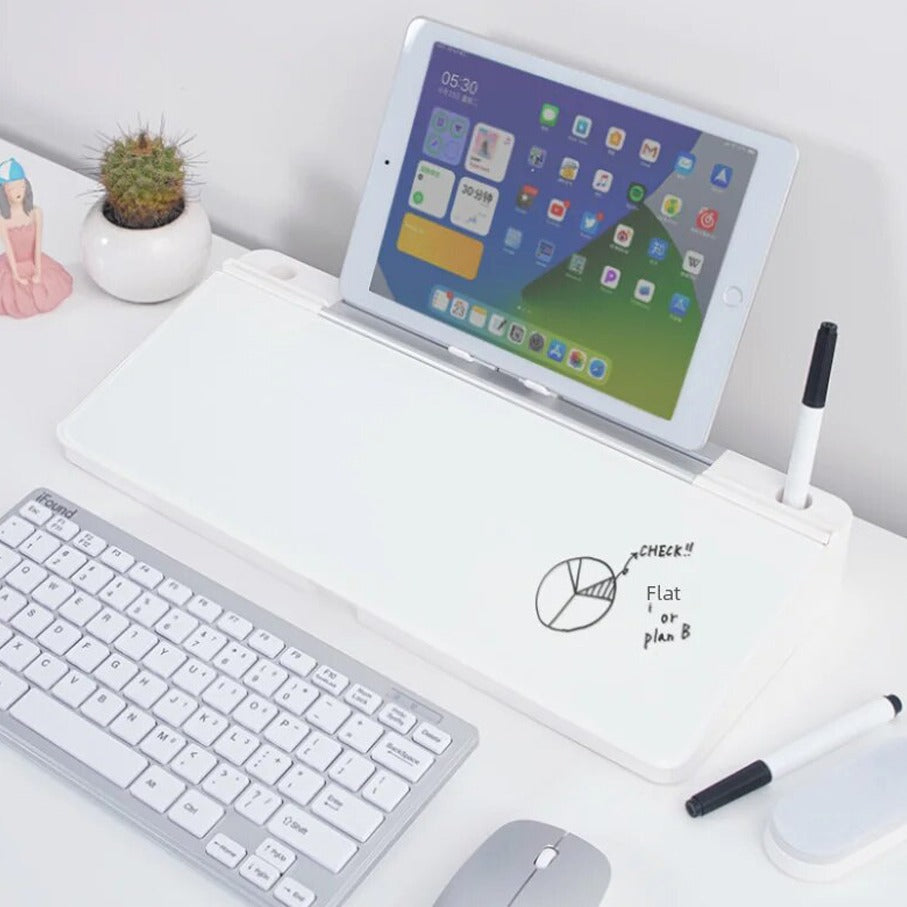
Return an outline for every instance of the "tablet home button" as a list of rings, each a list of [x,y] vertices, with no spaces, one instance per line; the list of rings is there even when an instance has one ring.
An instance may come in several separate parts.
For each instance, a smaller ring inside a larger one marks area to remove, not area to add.
[[[729,306],[737,306],[741,304],[743,300],[743,294],[741,288],[734,286],[730,286],[724,291],[723,298],[725,303]]]

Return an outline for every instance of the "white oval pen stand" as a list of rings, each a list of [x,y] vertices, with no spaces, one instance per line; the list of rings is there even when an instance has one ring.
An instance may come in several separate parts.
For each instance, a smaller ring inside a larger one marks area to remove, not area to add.
[[[339,302],[336,279],[278,254],[260,250],[228,264],[195,291],[166,322],[59,426],[59,437],[71,460],[164,512],[287,576],[303,577],[351,602],[362,619],[549,726],[654,781],[677,781],[688,775],[792,651],[804,628],[836,603],[852,515],[845,502],[817,490],[803,512],[780,505],[781,474],[729,451],[694,459],[612,428],[496,375],[384,329]]]

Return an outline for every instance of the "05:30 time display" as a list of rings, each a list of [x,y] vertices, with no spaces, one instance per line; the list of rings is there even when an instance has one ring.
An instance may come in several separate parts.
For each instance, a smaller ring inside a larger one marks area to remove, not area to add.
[[[466,76],[448,71],[443,71],[441,78],[442,85],[474,96],[477,92],[479,87],[477,80],[471,79]]]

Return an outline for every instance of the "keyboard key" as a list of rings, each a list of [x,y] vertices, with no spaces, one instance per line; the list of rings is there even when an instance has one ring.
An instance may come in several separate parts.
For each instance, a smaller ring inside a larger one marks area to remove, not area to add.
[[[242,766],[246,761],[259,747],[259,740],[253,735],[236,725],[232,725],[216,742],[214,746],[214,752],[238,766]]]
[[[230,805],[249,784],[249,780],[247,776],[233,767],[221,762],[205,779],[202,784],[202,789],[225,805]]]
[[[91,557],[96,557],[102,553],[107,546],[106,541],[88,531],[83,531],[73,539],[73,546],[84,552]]]
[[[247,851],[241,845],[222,833],[218,833],[206,844],[206,853],[230,869],[235,869],[246,855]]]
[[[230,678],[220,677],[207,688],[202,696],[204,702],[226,715],[230,714],[233,710],[248,694],[243,686]]]
[[[288,678],[286,670],[265,659],[260,659],[245,675],[243,682],[252,689],[266,697],[271,697],[275,692]]]
[[[278,713],[278,708],[272,703],[254,694],[249,694],[233,712],[232,717],[234,721],[256,734],[261,732]]]
[[[328,767],[342,752],[342,746],[334,740],[317,731],[310,734],[299,748],[297,754],[303,762],[318,771],[326,771]]]
[[[227,644],[228,636],[206,625],[202,625],[195,629],[183,643],[183,647],[191,654],[203,661],[210,662],[223,648]]]
[[[156,623],[169,611],[170,607],[167,603],[152,593],[144,592],[126,609],[126,615],[132,620],[149,629]]]
[[[146,668],[166,679],[170,677],[188,659],[184,653],[169,642],[161,642],[144,657],[143,662]]]
[[[389,769],[412,783],[418,782],[435,760],[428,751],[407,739],[393,732],[387,732],[384,737],[375,747],[370,754],[372,759],[384,767]]]
[[[280,657],[279,663],[294,673],[302,677],[307,676],[317,664],[316,660],[297,648],[291,646],[284,651]]]
[[[240,875],[250,881],[259,888],[265,891],[270,890],[278,879],[280,874],[278,870],[258,857],[253,855],[247,858],[240,868]]]
[[[292,762],[291,758],[267,743],[259,747],[245,765],[245,769],[251,776],[272,787],[286,773]]]
[[[221,615],[223,610],[220,605],[204,596],[200,595],[195,595],[186,606],[188,611],[199,619],[210,623],[214,621]]]
[[[29,594],[44,581],[48,574],[45,569],[30,561],[24,559],[5,576],[5,583],[22,593]]]
[[[174,608],[155,625],[155,631],[165,638],[177,644],[181,644],[198,625],[198,620],[180,609]]]
[[[115,734],[126,742],[134,746],[138,744],[155,726],[155,721],[151,716],[133,706],[127,706],[126,710],[118,716],[110,727],[111,732]]]
[[[302,765],[296,764],[284,776],[278,785],[278,790],[300,805],[307,805],[318,791],[324,786],[325,782],[321,775]]]
[[[110,650],[95,639],[84,637],[66,653],[66,659],[74,666],[88,673],[94,672],[109,656]]]
[[[290,850],[272,838],[267,838],[256,848],[256,855],[277,870],[281,874],[285,873],[292,865],[296,859],[295,854]]]
[[[379,807],[386,812],[392,811],[403,799],[410,790],[409,786],[399,778],[384,770],[380,770],[367,782],[361,793],[363,798]]]
[[[335,734],[340,727],[351,714],[351,709],[330,695],[323,694],[319,699],[305,714],[306,721],[311,725],[331,735]]]
[[[242,641],[251,633],[253,626],[250,621],[231,611],[227,611],[217,621],[217,627],[238,641]]]
[[[60,541],[50,534],[40,529],[32,533],[26,541],[19,546],[20,553],[38,563],[42,563],[50,557],[60,546]]]
[[[234,804],[236,812],[258,825],[263,825],[283,803],[282,799],[270,790],[257,783],[253,783],[250,787],[241,794]]]
[[[0,649],[8,641],[12,638],[13,634],[6,626],[0,624]]]
[[[284,649],[285,645],[282,640],[264,630],[258,629],[253,631],[246,641],[249,647],[269,659],[273,659]]]
[[[158,644],[159,640],[155,634],[137,624],[132,624],[114,641],[114,647],[123,654],[135,660],[140,660]]]
[[[273,891],[274,896],[277,901],[287,907],[311,907],[315,902],[315,894],[307,887],[291,877],[279,879]]]
[[[363,754],[369,751],[374,744],[378,741],[384,732],[380,725],[358,713],[354,713],[346,722],[337,734],[338,740]]]
[[[60,615],[80,627],[84,627],[102,609],[98,601],[82,592],[77,592],[62,605],[59,611]]]
[[[19,516],[14,515],[5,520],[0,526],[0,542],[12,548],[17,548],[36,530],[33,524]]]
[[[147,589],[152,590],[163,580],[163,573],[147,564],[143,562],[138,562],[131,567],[127,574],[129,578],[135,581]]]
[[[0,578],[4,577],[14,567],[22,560],[21,556],[4,545],[0,544]]]
[[[173,760],[170,764],[170,769],[176,774],[193,784],[199,784],[216,765],[217,759],[211,754],[193,743],[189,743]]]
[[[309,731],[308,726],[299,719],[287,712],[281,712],[268,726],[264,733],[265,739],[289,753],[296,749]]]
[[[192,596],[192,592],[188,587],[174,579],[170,578],[166,578],[156,589],[157,594],[171,603],[180,606],[184,605],[189,601]]]
[[[234,679],[239,679],[258,660],[255,653],[236,642],[230,642],[224,648],[214,659],[213,663],[216,668]]]
[[[164,725],[159,725],[144,738],[139,747],[143,753],[162,765],[166,765],[183,749],[187,742],[184,737],[172,729]]]
[[[147,671],[141,671],[123,690],[123,695],[142,709],[150,709],[167,690],[167,684],[161,679]]]
[[[153,709],[153,714],[162,721],[175,728],[181,727],[184,723],[198,708],[197,701],[179,690],[171,689],[159,700]]]
[[[423,746],[432,752],[438,755],[442,754],[451,743],[451,736],[433,725],[423,722],[419,726],[413,734],[413,741]]]
[[[312,675],[310,679],[314,684],[331,693],[335,696],[340,696],[349,684],[348,678],[327,665],[321,665]]]
[[[344,696],[344,700],[349,704],[359,709],[369,716],[373,715],[381,705],[382,699],[378,694],[359,684],[355,684],[349,688]]]
[[[408,734],[416,722],[415,716],[411,713],[392,703],[388,703],[378,714],[378,720],[387,726],[392,728],[404,735]]]
[[[307,814],[296,805],[285,804],[268,823],[267,829],[269,833],[332,872],[337,873],[345,866],[356,852],[358,848],[349,838],[333,829],[326,823]]]
[[[68,579],[88,562],[88,558],[82,553],[69,546],[63,546],[54,553],[47,561],[45,566],[63,579]]]
[[[290,677],[277,692],[274,699],[277,704],[297,716],[301,716],[307,708],[319,698],[318,690],[306,682],[296,677]]]
[[[35,590],[32,594],[33,599],[40,604],[54,610],[58,608],[74,594],[75,590],[73,586],[61,579],[54,576],[48,576]]]
[[[135,558],[131,555],[116,546],[111,545],[104,550],[100,556],[100,561],[120,573],[125,573],[132,567],[135,562]]]
[[[41,653],[39,647],[29,640],[17,634],[0,649],[0,663],[14,671],[21,672]]]
[[[27,598],[19,592],[9,587],[5,586],[0,589],[0,620],[5,621],[9,621],[16,614],[25,607],[28,602]]]
[[[53,613],[39,605],[30,605],[20,611],[10,623],[11,627],[28,637],[34,639],[54,621]]]
[[[99,599],[119,611],[123,611],[138,598],[142,590],[137,584],[123,577],[114,577],[98,594]]]
[[[81,705],[81,713],[103,727],[107,727],[126,707],[126,703],[119,697],[108,690],[99,689]]]
[[[208,665],[204,664],[196,659],[190,659],[181,666],[173,676],[173,683],[191,695],[198,696],[218,677],[216,671]]]
[[[364,844],[385,819],[382,812],[360,800],[351,793],[331,784],[315,797],[310,807],[312,813],[324,819],[334,826],[350,835],[356,840]]]
[[[28,684],[19,677],[4,668],[0,667],[0,710],[7,710],[29,689]]]
[[[113,571],[109,568],[95,561],[90,561],[72,576],[72,580],[74,584],[90,595],[97,595],[102,588],[107,585],[114,576]]]
[[[354,752],[347,750],[331,765],[328,773],[330,778],[353,792],[358,791],[376,770],[374,764],[366,758]]]
[[[104,643],[112,644],[129,626],[129,620],[123,615],[107,606],[88,623],[86,630]]]
[[[129,786],[148,765],[147,760],[78,714],[72,711],[43,692],[31,689],[13,705],[10,714],[26,726],[96,772],[123,789]]]
[[[58,619],[39,636],[38,641],[42,646],[56,655],[63,656],[82,638],[80,633],[71,623]]]
[[[69,542],[79,533],[80,529],[78,525],[65,517],[58,515],[45,525],[48,531],[65,542]]]
[[[64,662],[52,655],[45,653],[37,657],[24,672],[24,676],[28,681],[45,690],[51,689],[67,672],[68,668]]]
[[[47,507],[32,499],[20,507],[19,514],[26,519],[38,526],[42,526],[52,517],[52,511]]]
[[[78,671],[72,670],[52,688],[53,695],[73,709],[78,709],[91,694],[96,690],[97,686],[91,679]]]
[[[176,803],[167,814],[174,823],[198,838],[205,837],[224,815],[224,810],[216,803],[208,797],[195,790],[188,790]]]
[[[164,813],[185,790],[187,786],[171,774],[158,766],[150,766],[133,784],[130,788],[130,792],[138,799],[159,813]]]
[[[92,673],[96,680],[116,691],[120,691],[138,672],[138,667],[126,657],[116,654],[112,654]]]

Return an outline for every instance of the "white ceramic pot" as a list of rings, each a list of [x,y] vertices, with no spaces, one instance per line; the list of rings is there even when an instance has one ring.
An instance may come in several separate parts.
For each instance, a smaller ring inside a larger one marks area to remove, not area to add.
[[[139,303],[154,303],[169,299],[184,292],[199,282],[206,272],[211,246],[211,230],[208,218],[199,202],[188,201],[182,214],[168,225],[148,229],[128,229],[113,224],[103,215],[103,198],[90,209],[83,224],[81,240],[82,260],[90,277],[106,292],[123,300]]]

